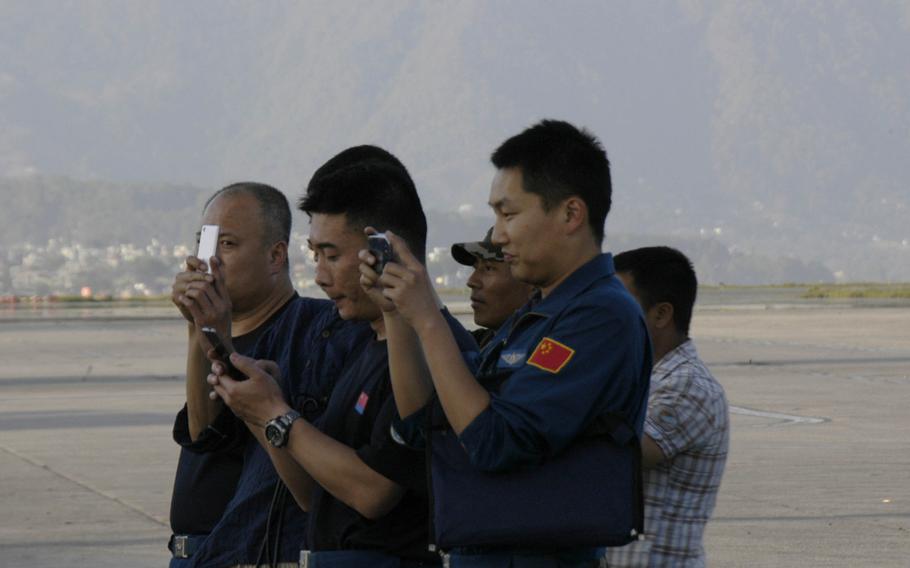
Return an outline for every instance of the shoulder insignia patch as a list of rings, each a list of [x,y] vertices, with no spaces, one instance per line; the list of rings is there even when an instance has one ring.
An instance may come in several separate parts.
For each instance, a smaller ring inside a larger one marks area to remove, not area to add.
[[[575,350],[559,342],[545,336],[539,343],[526,363],[555,374],[559,372],[569,361],[575,353]]]
[[[524,360],[525,356],[525,352],[521,351],[511,351],[513,352],[504,353],[500,356],[501,360],[509,366],[514,366]]]

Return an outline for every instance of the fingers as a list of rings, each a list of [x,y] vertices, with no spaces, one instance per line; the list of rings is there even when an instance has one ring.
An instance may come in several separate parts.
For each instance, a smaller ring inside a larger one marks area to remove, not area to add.
[[[189,312],[194,324],[198,327],[204,325],[205,315],[197,303],[193,299],[186,296],[181,296],[179,301],[184,308]]]
[[[188,319],[193,318],[187,302],[186,293],[190,288],[211,282],[211,275],[190,270],[177,274],[172,289],[171,300],[180,310],[183,315]],[[193,256],[188,258],[194,259]]]
[[[212,390],[210,397],[214,400],[219,397],[244,421],[259,425],[263,424],[270,418],[279,414],[282,408],[289,408],[284,401],[280,386],[280,371],[275,361],[255,360],[233,352],[230,362],[250,379],[245,381],[238,381],[225,374],[225,365],[217,362],[212,364],[212,372],[206,379]]]
[[[187,283],[184,293],[184,295],[191,297],[195,299],[198,297],[205,297],[210,305],[213,299],[214,291],[213,285],[209,281],[203,280],[195,280]]]
[[[204,262],[200,259],[192,255],[188,255],[185,260],[185,263],[187,271],[204,271],[206,270]]]
[[[198,286],[192,286],[184,293],[182,303],[189,309],[197,326],[208,325],[211,318],[207,315],[212,313],[213,309],[213,304],[209,297],[206,289]]]
[[[381,275],[373,269],[376,259],[368,249],[364,249],[358,252],[358,257],[361,262],[359,268],[361,275],[361,286],[367,289],[375,287],[379,283],[387,286],[385,277],[388,276],[400,278],[404,277],[409,271],[409,269],[393,261],[387,263]],[[389,279],[389,283],[393,282]]]
[[[372,252],[368,249],[361,249],[358,253],[358,257],[362,264],[366,264],[370,268],[376,263],[376,259]]]
[[[182,312],[198,326],[208,325],[216,327],[223,333],[229,332],[230,328],[228,321],[231,313],[231,305],[228,298],[221,270],[221,262],[213,256],[213,274],[186,272],[179,274],[172,292],[172,299],[180,308]]]
[[[278,380],[280,377],[280,369],[278,365],[275,361],[267,360],[258,360],[254,362],[256,366],[264,371],[270,376],[274,379]]]
[[[207,377],[207,382],[217,390],[220,389],[224,392],[219,392],[219,395],[226,399],[225,394],[229,394],[229,392],[236,385],[238,381],[236,381],[226,374],[224,366],[216,362],[212,366],[212,371]]]
[[[359,270],[361,275],[360,280],[361,285],[366,291],[375,286],[379,279],[379,275],[372,267],[375,263],[375,257],[366,249],[359,251],[358,256],[361,262],[359,266]]]
[[[213,387],[211,392],[209,394],[209,398],[212,400],[222,399],[230,407],[232,402],[231,395],[231,391],[234,381],[225,375],[215,374],[209,374],[207,377],[207,382]]]
[[[386,236],[390,242],[396,260],[401,264],[410,269],[414,269],[422,265],[411,252],[405,240],[400,237],[391,231],[386,231]]]
[[[188,270],[179,273],[176,275],[172,289],[176,291],[182,291],[189,284],[193,282],[212,282],[212,276],[206,273],[192,270]]]
[[[218,375],[226,375],[226,370],[225,366],[221,364],[219,356],[216,350],[210,347],[206,352],[206,357],[212,362],[211,367],[211,373]],[[200,338],[208,343],[208,339],[204,335],[200,334]]]
[[[376,281],[369,275],[365,274],[361,270],[361,275],[359,281],[362,289],[369,293],[371,289],[375,287]]]
[[[392,285],[399,280],[407,280],[409,275],[413,275],[413,269],[397,263],[388,263],[382,273],[378,278],[379,283],[386,287]]]
[[[251,379],[258,377],[263,378],[267,377],[271,379],[273,376],[269,372],[257,365],[258,361],[235,352],[230,355],[231,362],[238,370],[242,372]],[[275,378],[280,377],[280,372],[275,364],[274,372],[276,373]],[[263,361],[263,364],[272,362],[269,361]]]

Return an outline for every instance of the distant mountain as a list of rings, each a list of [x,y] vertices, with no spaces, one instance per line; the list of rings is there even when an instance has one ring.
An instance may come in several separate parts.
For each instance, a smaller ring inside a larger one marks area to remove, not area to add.
[[[76,242],[91,247],[101,247],[122,243],[145,244],[155,239],[167,245],[192,244],[203,204],[211,192],[188,186],[119,183],[100,181],[83,181],[60,177],[33,176],[27,179],[0,178],[0,248],[20,243],[44,244],[50,239]]]
[[[193,246],[204,203],[216,189],[160,184],[133,184],[94,180],[90,181],[58,177],[31,176],[27,178],[0,178],[0,249],[22,243],[42,244],[52,239],[95,247],[123,244],[144,245],[154,240],[167,247],[179,245]],[[447,245],[457,241],[481,240],[491,223],[492,215],[485,217],[469,213],[431,211],[428,239],[431,246]],[[300,235],[307,235],[306,216],[295,209],[293,216],[293,230]],[[299,194],[285,192],[293,209]]]
[[[81,219],[70,221],[78,234],[89,234],[101,224],[115,225],[142,200],[140,187],[166,187],[162,208],[175,221],[155,220],[164,235],[195,219],[201,187],[214,188],[239,179],[261,179],[296,195],[316,166],[345,146],[372,141],[392,149],[410,167],[429,209],[483,217],[491,171],[487,156],[503,139],[544,116],[564,118],[585,126],[601,137],[612,159],[616,191],[607,234],[663,235],[688,242],[716,241],[736,259],[774,259],[823,268],[843,280],[910,280],[910,65],[910,7],[904,2],[707,3],[689,0],[662,3],[546,2],[464,0],[456,3],[378,2],[245,3],[207,1],[188,3],[7,2],[0,4],[0,176],[15,177],[43,195],[13,198],[11,181],[0,184],[0,199],[14,225],[0,228],[1,242],[13,242],[41,231],[52,235],[61,203]],[[70,202],[54,185],[54,176],[117,181],[92,184],[108,189],[102,204]],[[104,229],[115,235],[157,230],[139,225]],[[184,191],[193,191],[193,200],[179,200]]]
[[[76,244],[95,249],[132,245],[142,249],[154,242],[154,248],[169,250],[181,245],[192,251],[203,204],[213,191],[197,187],[74,180],[68,178],[33,176],[26,179],[0,178],[0,191],[4,205],[0,210],[0,294],[10,289],[8,269],[22,262],[22,255],[3,255],[4,251],[26,242],[41,248],[52,240],[66,246]],[[607,238],[606,249],[618,252],[635,247],[661,244],[679,247],[693,260],[702,282],[740,284],[832,281],[835,276],[820,262],[805,262],[789,256],[765,256],[737,251],[715,236],[695,236],[611,234]],[[429,210],[427,214],[429,227],[428,246],[447,249],[452,243],[482,239],[491,224],[492,216],[468,212],[444,212]],[[151,282],[166,288],[180,259],[169,255],[142,259],[140,264],[130,265],[129,270],[103,265],[102,273],[79,276],[97,289],[103,289],[106,281],[143,277],[140,281]],[[295,238],[299,240],[292,248],[293,262],[305,262],[306,254],[299,250],[308,231],[304,214],[295,211],[293,217]],[[30,261],[35,268],[52,274],[67,260],[56,251]],[[49,284],[41,290],[56,291]],[[293,207],[296,195],[289,195]]]

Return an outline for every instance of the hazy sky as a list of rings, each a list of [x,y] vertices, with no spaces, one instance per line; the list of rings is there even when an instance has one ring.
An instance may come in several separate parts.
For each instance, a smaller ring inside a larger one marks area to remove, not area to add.
[[[832,271],[878,272],[888,279],[910,273],[892,268],[910,264],[910,160],[910,1],[710,2],[683,0],[644,3],[489,1],[437,2],[0,2],[0,176],[63,175],[81,179],[185,183],[214,188],[242,178],[272,182],[294,196],[316,166],[345,146],[369,141],[389,147],[411,168],[428,208],[449,210],[460,207],[483,213],[490,176],[489,153],[503,139],[542,117],[563,118],[589,128],[603,140],[614,166],[615,204],[608,231],[717,238],[733,250],[822,260]]]

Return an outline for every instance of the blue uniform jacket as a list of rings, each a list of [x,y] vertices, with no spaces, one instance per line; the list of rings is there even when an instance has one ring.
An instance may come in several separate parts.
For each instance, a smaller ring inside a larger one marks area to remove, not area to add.
[[[479,377],[485,384],[498,377],[489,387],[492,403],[460,434],[460,441],[474,467],[486,471],[499,471],[537,464],[563,450],[585,430],[595,417],[610,413],[618,414],[641,436],[646,409],[652,358],[651,344],[640,307],[616,277],[611,254],[601,254],[575,271],[545,298],[537,297],[506,321],[483,351]]]

